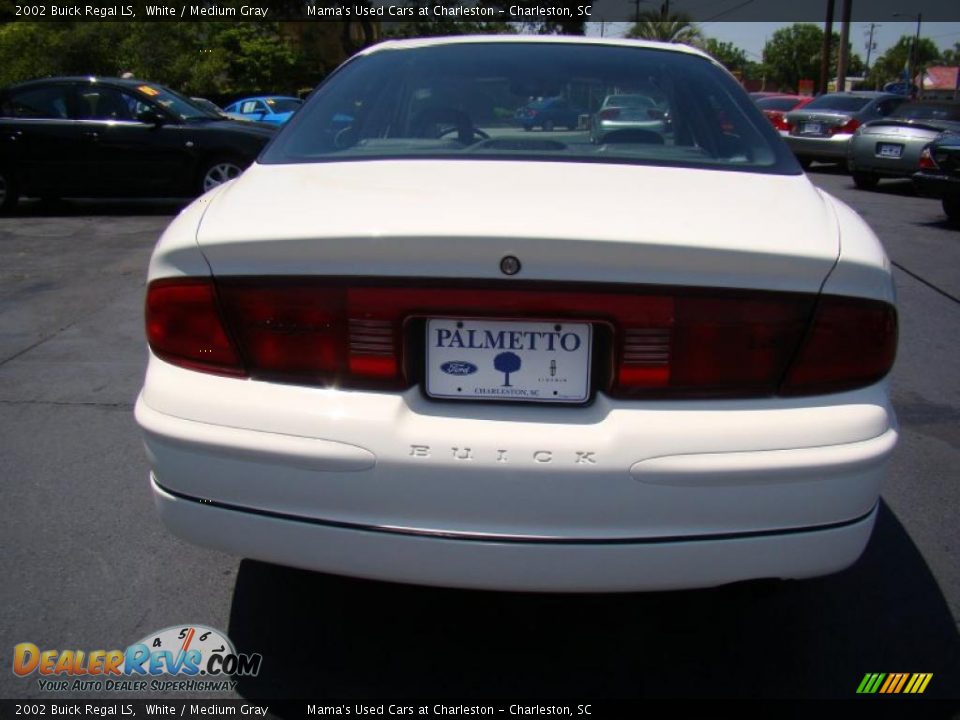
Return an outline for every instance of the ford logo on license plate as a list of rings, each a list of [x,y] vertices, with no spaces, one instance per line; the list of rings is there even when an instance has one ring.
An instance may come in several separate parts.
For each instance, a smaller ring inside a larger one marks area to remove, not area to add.
[[[460,376],[464,376],[472,374],[478,370],[477,366],[469,362],[463,361],[449,361],[444,363],[440,367],[441,371],[449,375]]]

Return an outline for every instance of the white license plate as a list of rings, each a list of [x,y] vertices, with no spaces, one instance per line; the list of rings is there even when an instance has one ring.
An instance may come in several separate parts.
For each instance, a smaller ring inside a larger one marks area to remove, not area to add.
[[[903,146],[898,144],[879,144],[878,149],[879,154],[881,157],[894,158],[900,158],[902,154]]]
[[[807,122],[802,124],[802,132],[812,134],[822,134],[823,130],[822,124],[818,122]]]
[[[587,323],[545,322],[457,319],[436,318],[427,320],[426,347],[426,392],[430,397],[481,400],[501,400],[555,403],[582,403],[588,399],[591,369],[592,326]]]

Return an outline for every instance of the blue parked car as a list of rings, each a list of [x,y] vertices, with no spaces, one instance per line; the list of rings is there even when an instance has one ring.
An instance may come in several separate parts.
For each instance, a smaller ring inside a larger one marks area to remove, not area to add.
[[[302,104],[302,100],[293,97],[275,96],[263,96],[242,99],[235,102],[224,109],[227,114],[240,118],[272,123],[279,125],[285,123]]]
[[[569,100],[561,97],[550,97],[531,102],[515,111],[514,119],[527,131],[531,130],[535,127],[540,127],[545,131],[551,131],[556,127],[564,127],[572,130],[578,128],[579,118],[585,111],[572,105]]]

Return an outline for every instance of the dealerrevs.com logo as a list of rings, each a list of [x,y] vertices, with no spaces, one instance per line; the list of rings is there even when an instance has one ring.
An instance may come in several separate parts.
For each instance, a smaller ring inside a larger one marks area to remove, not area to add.
[[[43,691],[232,691],[237,684],[230,676],[256,676],[260,670],[263,655],[237,653],[231,640],[218,630],[200,625],[171,626],[151,634],[122,650],[41,650],[36,644],[25,642],[14,646],[13,672],[18,676],[26,678],[36,674],[39,689]]]

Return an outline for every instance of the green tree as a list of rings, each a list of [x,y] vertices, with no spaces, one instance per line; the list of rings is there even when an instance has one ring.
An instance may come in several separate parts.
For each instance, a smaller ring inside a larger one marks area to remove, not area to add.
[[[0,86],[37,77],[64,74],[99,74],[116,75],[119,70],[115,53],[130,23],[16,22],[0,24]]]
[[[945,50],[941,54],[941,61],[948,66],[956,66],[960,65],[960,42],[956,42],[953,48]]]
[[[703,43],[701,47],[705,51],[731,71],[741,70],[749,63],[745,51],[730,42],[720,41],[714,38],[707,38]]]
[[[212,63],[225,63],[231,91],[239,91],[274,88],[278,91],[290,91],[298,84],[292,80],[300,59],[289,43],[279,35],[277,23],[261,22],[238,22],[234,23],[214,23],[206,44],[210,55],[216,58]]]
[[[689,16],[682,14],[671,14],[665,18],[659,11],[648,11],[639,13],[637,20],[631,28],[627,31],[626,36],[631,38],[698,45],[703,41],[702,32]]]
[[[748,59],[746,52],[732,43],[718,40],[714,38],[707,38],[701,43],[700,47],[728,69],[742,79],[761,79],[765,74],[765,69],[762,64]]]
[[[763,60],[769,79],[783,88],[797,89],[801,79],[819,81],[824,33],[822,28],[814,24],[804,23],[797,23],[789,27],[777,30],[763,48]],[[828,68],[830,78],[835,78],[837,72],[840,38],[838,33],[832,33],[831,51]],[[864,62],[857,54],[852,52],[849,43],[847,76],[860,75],[864,70]]]
[[[789,27],[777,30],[763,48],[763,61],[768,70],[770,79],[783,87],[796,89],[801,79],[818,79],[820,74],[820,62],[824,32],[817,25],[805,23],[797,23]]]
[[[904,35],[878,59],[871,69],[868,81],[871,85],[879,87],[886,83],[902,79],[904,72],[908,69],[910,56],[914,41],[914,35]],[[940,61],[940,51],[936,44],[928,38],[920,38],[918,49],[919,64],[914,69],[917,74],[922,68]]]
[[[0,25],[0,86],[37,77],[74,74],[115,76],[128,71],[137,77],[167,85],[191,95],[222,95],[254,90],[293,92],[300,87],[315,84],[303,54],[278,32],[277,22],[207,22],[190,23],[134,22],[77,23],[72,22],[10,23]]]

